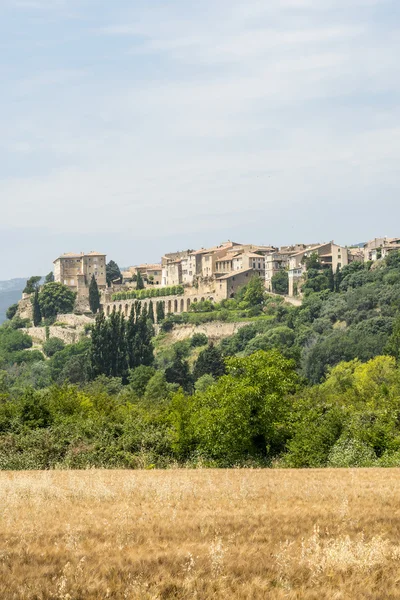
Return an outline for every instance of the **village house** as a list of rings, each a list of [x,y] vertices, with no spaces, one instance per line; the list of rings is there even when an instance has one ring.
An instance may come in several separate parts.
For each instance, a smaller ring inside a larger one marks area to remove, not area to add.
[[[71,290],[85,293],[88,289],[92,276],[94,276],[100,289],[105,288],[107,284],[106,279],[106,255],[102,253],[92,251],[88,253],[68,253],[60,255],[54,262],[54,277],[56,282],[60,282],[69,287]]]
[[[123,281],[128,282],[132,280],[140,272],[145,282],[148,282],[149,285],[161,285],[162,279],[162,268],[161,264],[149,264],[145,264],[129,267],[124,271],[122,271]]]
[[[306,271],[305,259],[310,257],[314,253],[318,255],[321,265],[331,267],[334,273],[339,269],[348,264],[353,258],[347,247],[343,247],[336,244],[332,242],[312,246],[294,254],[289,257],[288,273],[289,281],[289,296],[296,296],[299,292],[299,285]]]
[[[386,258],[390,252],[400,249],[400,238],[390,238],[385,237],[381,238],[375,238],[366,243],[363,248],[364,252],[364,261],[375,261],[381,258]]]

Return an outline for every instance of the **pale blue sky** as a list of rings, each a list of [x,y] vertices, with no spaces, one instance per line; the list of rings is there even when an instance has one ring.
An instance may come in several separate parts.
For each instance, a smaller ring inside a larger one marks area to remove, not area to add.
[[[48,272],[59,252],[98,249],[123,265],[158,260],[162,252],[217,243],[230,238],[238,241],[280,244],[334,239],[342,243],[358,242],[375,236],[400,234],[400,82],[398,60],[400,53],[400,0],[0,0],[0,206],[0,279]]]

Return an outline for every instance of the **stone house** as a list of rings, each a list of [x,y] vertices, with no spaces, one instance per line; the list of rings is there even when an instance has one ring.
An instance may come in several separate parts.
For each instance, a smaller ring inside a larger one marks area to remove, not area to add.
[[[99,288],[102,289],[106,287],[106,254],[93,251],[88,253],[68,253],[60,255],[54,262],[54,280],[68,286],[72,291],[86,293],[93,275],[97,282]]]
[[[306,271],[305,259],[315,253],[319,256],[320,261],[323,266],[330,266],[335,274],[338,267],[340,269],[351,261],[352,257],[347,247],[343,247],[336,244],[332,242],[316,245],[296,253],[289,257],[288,273],[289,279],[289,296],[294,296],[298,294],[298,288],[303,278]]]
[[[382,238],[375,238],[366,243],[363,248],[364,252],[364,260],[367,261],[371,260],[375,261],[381,258],[386,258],[390,252],[395,251],[400,249],[400,238],[389,238],[386,237]]]

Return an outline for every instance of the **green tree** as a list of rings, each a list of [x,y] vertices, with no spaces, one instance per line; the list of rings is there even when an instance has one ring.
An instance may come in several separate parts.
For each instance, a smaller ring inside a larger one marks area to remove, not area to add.
[[[6,314],[7,319],[11,320],[12,319],[13,319],[16,314],[18,310],[18,304],[13,304],[7,309]]]
[[[216,379],[224,375],[226,370],[225,363],[220,350],[211,343],[208,347],[200,353],[193,370],[193,376],[196,381],[201,377],[206,374],[212,375]]]
[[[215,383],[215,380],[212,375],[208,374],[203,374],[195,383],[195,391],[199,393],[204,393],[209,387]]]
[[[61,339],[54,337],[46,341],[43,345],[43,351],[47,357],[51,357],[58,352],[64,349],[65,348],[65,344]]]
[[[67,314],[73,311],[75,302],[76,294],[73,292],[66,286],[59,282],[54,282],[43,285],[39,294],[39,303],[42,317],[47,318],[54,317],[58,314]]]
[[[118,265],[115,261],[111,260],[110,260],[108,264],[106,266],[106,280],[109,287],[110,287],[112,283],[121,283],[122,281],[122,275],[120,269]]]
[[[400,314],[395,321],[393,328],[393,331],[388,341],[384,350],[385,353],[390,355],[394,357],[398,360],[400,359]]]
[[[298,383],[294,362],[286,359],[274,350],[269,352],[260,351],[247,358],[232,358],[227,361],[227,375],[223,376],[203,394],[196,394],[192,399],[193,407],[188,426],[191,431],[199,453],[216,461],[222,466],[230,466],[249,457],[258,457],[270,460],[283,451],[290,434],[290,403],[289,394],[295,390]],[[180,422],[180,435],[187,436]]]
[[[54,282],[54,274],[52,271],[48,273],[45,278],[45,284],[48,283]]]
[[[281,270],[274,274],[271,279],[272,287],[272,291],[279,294],[286,295],[288,294],[289,286],[288,272],[285,270]]]
[[[129,379],[129,383],[130,387],[135,394],[139,398],[143,398],[148,384],[151,379],[155,374],[156,372],[152,366],[141,365],[130,371]]]
[[[32,302],[33,306],[33,323],[35,327],[37,327],[41,324],[42,320],[42,315],[39,300],[39,293],[37,288],[36,288]]]
[[[191,393],[193,389],[193,379],[190,370],[188,361],[183,359],[177,354],[174,359],[172,365],[166,369],[165,374],[166,381],[169,383],[173,383],[177,384],[182,387],[183,390],[188,393]]]
[[[152,301],[149,301],[148,318],[154,325],[155,319],[153,303]]]
[[[261,278],[257,276],[253,276],[247,285],[246,290],[244,296],[244,301],[251,307],[259,306],[263,303],[265,296],[265,289],[264,282]]]
[[[164,304],[162,301],[158,301],[156,307],[157,323],[161,323],[165,318]]]
[[[95,314],[99,311],[100,307],[100,295],[97,283],[97,281],[94,275],[92,275],[92,278],[89,287],[89,305],[91,310],[93,314]]]
[[[328,288],[331,292],[335,291],[335,280],[333,272],[332,267],[330,267],[327,269],[328,273],[327,275],[328,279]]]
[[[32,276],[27,280],[25,288],[24,287],[23,293],[28,294],[33,294],[38,287],[39,287],[39,283],[42,278],[41,276]]]
[[[139,270],[137,273],[136,288],[138,290],[144,289],[144,282],[141,274]]]
[[[144,397],[147,402],[158,403],[166,399],[170,394],[174,386],[167,382],[165,374],[161,371],[156,371],[152,377],[149,381],[147,385]]]
[[[339,293],[340,291],[340,287],[342,279],[342,272],[338,264],[334,278],[334,288],[335,292]]]

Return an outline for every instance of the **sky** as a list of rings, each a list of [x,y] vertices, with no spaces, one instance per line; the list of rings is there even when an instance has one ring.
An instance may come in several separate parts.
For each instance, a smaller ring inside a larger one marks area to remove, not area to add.
[[[122,266],[158,261],[163,253],[218,244],[227,240],[274,245],[331,241],[347,245],[382,236],[400,235],[400,1],[393,0],[0,0],[0,280],[50,272],[53,260],[62,252],[100,250]]]

